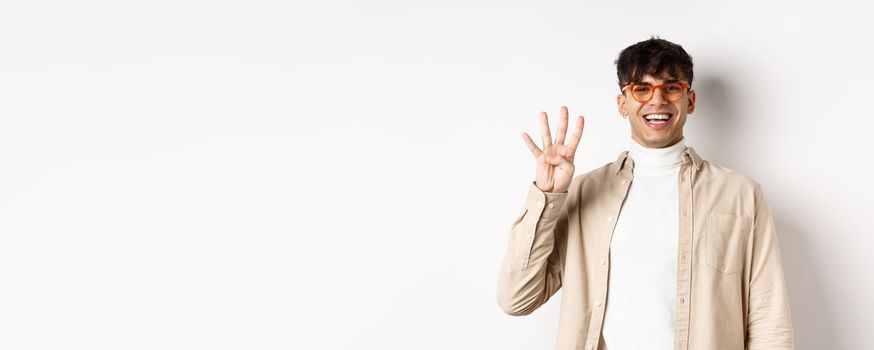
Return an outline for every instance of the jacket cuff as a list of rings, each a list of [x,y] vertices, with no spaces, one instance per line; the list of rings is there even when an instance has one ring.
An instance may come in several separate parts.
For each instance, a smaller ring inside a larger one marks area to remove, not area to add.
[[[561,193],[547,192],[543,192],[535,185],[535,181],[532,181],[528,194],[525,207],[531,212],[538,213],[539,217],[545,219],[551,219],[557,217],[564,205],[566,199],[568,195],[567,191]]]

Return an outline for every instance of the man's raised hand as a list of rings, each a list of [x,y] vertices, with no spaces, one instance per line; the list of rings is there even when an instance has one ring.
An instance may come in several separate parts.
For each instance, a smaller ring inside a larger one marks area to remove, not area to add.
[[[527,133],[522,134],[523,139],[536,159],[536,179],[535,184],[542,192],[566,192],[573,178],[575,168],[573,164],[575,153],[580,141],[584,126],[584,116],[578,116],[574,132],[569,141],[565,145],[565,140],[568,124],[568,109],[562,105],[560,123],[558,128],[555,142],[552,141],[546,112],[541,112],[540,115],[543,150],[538,147]]]

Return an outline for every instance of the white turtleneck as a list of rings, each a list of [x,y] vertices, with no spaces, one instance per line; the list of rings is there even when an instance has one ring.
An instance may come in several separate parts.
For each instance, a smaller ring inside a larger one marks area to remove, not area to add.
[[[633,161],[633,179],[627,196],[622,206],[611,241],[608,292],[603,329],[603,349],[616,350],[643,349],[673,349],[676,300],[678,225],[678,176],[683,154],[686,147],[683,139],[673,146],[660,149],[647,148],[632,140],[628,155]]]

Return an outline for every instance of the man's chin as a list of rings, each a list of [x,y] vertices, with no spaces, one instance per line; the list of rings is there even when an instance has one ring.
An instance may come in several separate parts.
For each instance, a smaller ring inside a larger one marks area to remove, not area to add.
[[[638,139],[638,143],[648,148],[665,148],[670,146],[675,143],[671,137],[654,137],[650,138],[646,138],[641,141]]]

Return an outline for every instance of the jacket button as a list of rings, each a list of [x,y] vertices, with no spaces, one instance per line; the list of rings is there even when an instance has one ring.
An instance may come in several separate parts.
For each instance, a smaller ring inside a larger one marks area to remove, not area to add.
[[[554,208],[554,203],[551,203],[547,206],[550,208]]]
[[[613,217],[612,216],[608,216],[607,221],[607,222],[611,222],[613,221]]]

